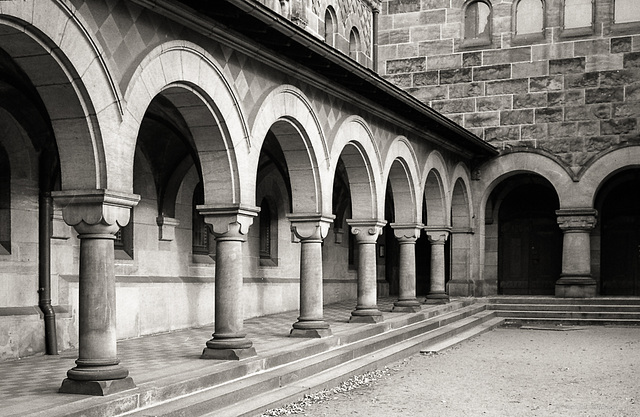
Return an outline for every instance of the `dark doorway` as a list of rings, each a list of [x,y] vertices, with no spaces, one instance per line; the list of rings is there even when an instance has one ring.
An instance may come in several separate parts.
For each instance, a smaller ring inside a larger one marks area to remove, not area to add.
[[[613,295],[636,296],[640,295],[640,279],[639,275],[640,247],[640,170],[622,174],[610,181],[609,186],[604,191],[604,199],[601,210],[602,233],[601,244],[601,295]]]
[[[561,274],[562,234],[557,223],[555,211],[559,208],[559,202],[554,190],[543,184],[531,183],[519,186],[506,195],[499,210],[499,237],[498,241],[499,277],[499,293],[506,295],[553,295],[555,291],[555,283]]]

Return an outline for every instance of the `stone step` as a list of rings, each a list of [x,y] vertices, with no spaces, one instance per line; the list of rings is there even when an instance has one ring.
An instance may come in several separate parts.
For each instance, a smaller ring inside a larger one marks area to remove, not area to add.
[[[420,350],[421,353],[437,353],[454,346],[462,342],[494,329],[499,326],[503,325],[505,319],[501,317],[497,317],[494,313],[486,316],[480,323],[476,324],[472,327],[465,330],[450,338],[448,338],[437,343],[429,344]]]
[[[589,311],[566,311],[562,310],[544,311],[537,310],[519,311],[510,310],[504,311],[500,310],[495,312],[501,317],[513,319],[523,318],[546,319],[562,319],[585,320],[605,320],[611,322],[619,320],[626,323],[636,320],[640,325],[640,312],[611,312]]]
[[[584,298],[557,298],[549,296],[496,296],[494,297],[487,297],[486,300],[489,304],[558,304],[567,305],[571,304],[586,305],[631,305],[640,306],[640,297],[606,297]]]
[[[562,318],[518,317],[504,317],[504,327],[520,327],[526,325],[540,325],[559,328],[573,326],[640,326],[640,320],[634,319],[626,319],[586,318],[582,319],[570,318]]]
[[[488,308],[492,310],[501,311],[563,311],[567,312],[571,311],[576,312],[627,312],[631,313],[635,312],[640,313],[640,305],[599,304],[526,304],[489,304]]]
[[[433,337],[445,337],[437,329],[476,314],[485,314],[486,304],[471,304],[443,314],[415,323],[389,330],[352,343],[338,346],[330,350],[258,373],[250,375],[179,398],[173,401],[169,401],[128,414],[132,416],[163,416],[240,415],[244,413],[256,413],[261,409],[269,408],[274,404],[289,401],[295,396],[299,398],[311,389],[320,389],[328,384],[334,384],[351,376],[418,352],[425,341]],[[451,333],[456,332],[456,327],[451,325]],[[243,407],[248,409],[241,411]]]

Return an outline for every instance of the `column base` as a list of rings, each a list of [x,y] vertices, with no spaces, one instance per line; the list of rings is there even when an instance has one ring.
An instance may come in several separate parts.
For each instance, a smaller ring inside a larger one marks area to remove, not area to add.
[[[434,293],[428,294],[425,300],[426,305],[427,304],[444,304],[449,303],[450,300],[448,295],[447,294],[443,292],[444,293]]]
[[[352,312],[348,323],[375,323],[382,322],[384,319],[381,312],[376,308],[371,308],[357,309]]]
[[[247,348],[232,349],[234,348],[219,349],[205,348],[200,358],[203,359],[226,360],[240,360],[255,356],[257,355],[255,348],[251,347]]]
[[[421,306],[419,302],[415,299],[411,300],[399,300],[394,303],[394,307],[392,308],[392,312],[409,312],[413,313],[421,311]]]
[[[297,322],[293,324],[290,333],[290,337],[311,338],[320,338],[327,337],[333,335],[329,327],[329,324],[322,320],[303,320]]]
[[[104,396],[123,391],[135,388],[136,386],[131,377],[127,377],[123,379],[96,381],[79,381],[68,378],[64,379],[62,385],[58,391],[59,393],[78,394],[100,396]]]
[[[555,289],[555,296],[559,298],[592,298],[597,296],[597,285],[596,280],[588,276],[563,276],[556,282]]]

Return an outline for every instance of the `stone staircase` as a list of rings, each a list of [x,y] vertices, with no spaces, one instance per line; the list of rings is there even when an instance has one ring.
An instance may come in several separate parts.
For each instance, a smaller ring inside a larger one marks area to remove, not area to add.
[[[633,326],[640,325],[640,298],[620,297],[600,297],[588,299],[540,297],[513,297],[491,297],[487,299],[488,310],[496,312],[497,316],[505,319],[504,326],[540,325],[561,327],[562,326],[598,325],[626,325]]]
[[[424,307],[421,312],[397,317],[388,313],[384,322],[360,327],[355,331],[308,343],[304,349],[281,350],[277,352],[264,352],[261,359],[251,359],[244,361],[245,375],[239,375],[237,371],[226,376],[202,375],[181,375],[181,381],[156,381],[155,385],[164,387],[168,391],[183,394],[167,398],[156,392],[157,401],[122,415],[135,416],[256,416],[263,411],[301,398],[307,393],[334,386],[354,375],[375,369],[423,350],[435,352],[467,338],[500,325],[504,319],[496,316],[495,312],[488,311],[486,303],[479,303],[472,299],[463,299],[439,306]]]

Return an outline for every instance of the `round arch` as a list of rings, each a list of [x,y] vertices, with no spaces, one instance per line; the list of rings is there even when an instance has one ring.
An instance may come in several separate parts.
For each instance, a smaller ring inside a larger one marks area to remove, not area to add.
[[[608,179],[617,173],[625,169],[636,168],[640,167],[640,147],[635,146],[618,149],[610,152],[601,157],[588,167],[580,179],[577,192],[573,193],[571,202],[574,207],[593,207],[598,192]]]
[[[417,165],[417,160],[415,153],[407,139],[403,137],[398,137],[392,143],[388,150],[383,173],[383,184],[390,183],[393,197],[395,204],[395,221],[398,223],[415,223],[419,222],[418,215],[421,211],[421,200],[416,194],[416,190],[420,189]]]
[[[352,218],[357,219],[379,219],[383,217],[384,211],[384,189],[381,182],[382,176],[382,165],[379,150],[373,138],[373,134],[364,120],[356,116],[350,116],[338,127],[331,151],[331,159],[332,163],[330,175],[333,180],[338,161],[341,157],[347,171],[352,203]],[[331,189],[325,195],[332,195]]]
[[[236,95],[212,57],[199,46],[183,41],[172,41],[157,47],[144,58],[134,74],[125,94],[126,112],[120,131],[123,154],[132,156],[136,145],[137,135],[144,115],[152,100],[160,93],[169,100],[182,114],[193,137],[202,169],[205,198],[205,204],[234,205],[253,201],[255,197],[242,188],[244,180],[241,176],[247,170],[240,164],[247,159],[236,155],[248,152],[248,130]],[[123,183],[132,182],[133,159],[129,158],[125,169],[121,169]]]
[[[425,224],[428,226],[449,226],[449,220],[448,199],[449,191],[448,182],[444,180],[449,178],[443,156],[437,151],[432,151],[427,158],[424,167],[424,184],[422,194],[426,210],[426,219]]]
[[[326,142],[317,115],[306,96],[298,88],[288,85],[283,85],[276,88],[267,95],[261,104],[252,125],[251,136],[251,148],[249,168],[253,176],[250,180],[251,187],[255,190],[256,176],[260,154],[268,132],[274,133],[284,153],[290,176],[292,191],[292,206],[294,212],[331,214],[330,203],[323,200],[323,180],[328,168],[328,154]]]
[[[115,143],[118,138],[115,132],[122,116],[121,97],[98,43],[89,37],[87,27],[77,10],[67,2],[56,1],[27,0],[19,2],[1,2],[0,7],[0,27],[3,35],[0,45],[25,73],[37,91],[47,111],[55,137],[61,166],[61,183],[63,190],[82,189],[111,188],[126,191],[132,189],[119,187],[109,181],[107,163],[110,143]],[[93,81],[84,85],[81,79],[88,79]]]

